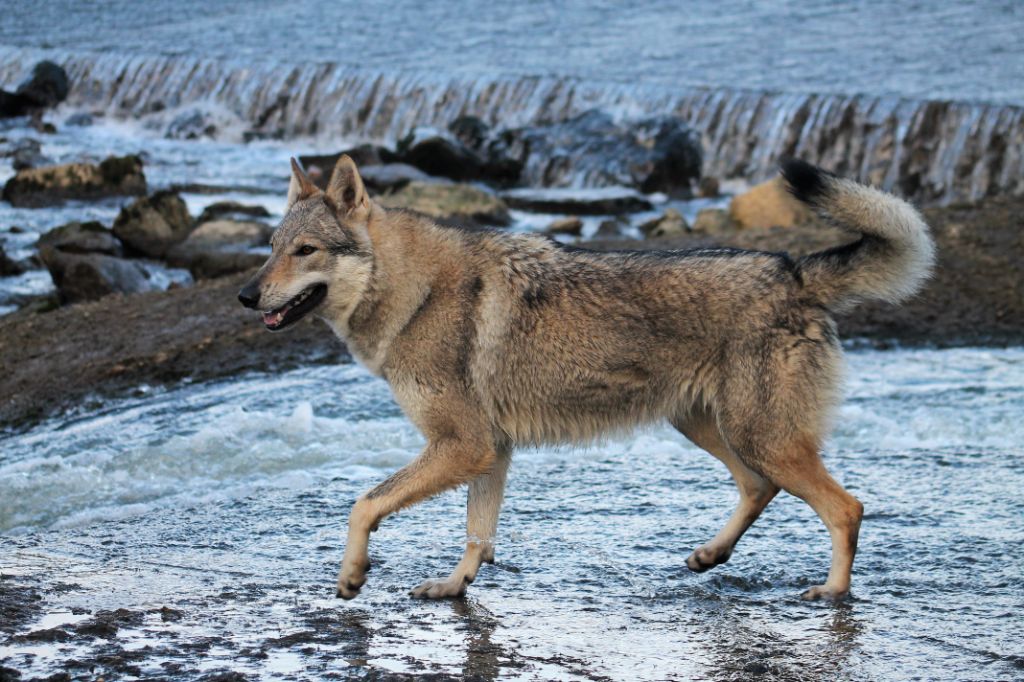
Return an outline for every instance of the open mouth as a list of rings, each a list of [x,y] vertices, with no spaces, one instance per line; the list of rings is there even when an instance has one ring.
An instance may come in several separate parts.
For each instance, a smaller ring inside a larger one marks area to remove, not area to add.
[[[262,312],[262,319],[268,330],[275,331],[285,328],[305,316],[314,309],[324,300],[327,290],[327,284],[318,284],[304,290],[294,298],[284,305],[274,310]]]

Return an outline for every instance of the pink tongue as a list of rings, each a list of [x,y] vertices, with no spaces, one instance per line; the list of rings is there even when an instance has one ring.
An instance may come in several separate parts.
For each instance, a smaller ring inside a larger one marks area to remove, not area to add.
[[[265,325],[272,326],[276,326],[281,323],[287,310],[285,309],[280,311],[269,313],[263,313],[263,321]]]

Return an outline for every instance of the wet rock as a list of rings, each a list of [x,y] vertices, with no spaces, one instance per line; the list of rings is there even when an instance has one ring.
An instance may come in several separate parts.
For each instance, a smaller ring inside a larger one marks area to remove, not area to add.
[[[131,252],[155,258],[162,258],[171,247],[185,240],[192,228],[192,221],[184,201],[175,192],[163,191],[137,200],[123,209],[114,221],[113,232]]]
[[[738,229],[738,225],[731,217],[729,213],[726,209],[716,208],[706,208],[699,211],[692,228],[692,232],[711,235],[717,235],[728,234]]]
[[[95,221],[90,221],[83,223],[76,221],[57,227],[40,236],[37,244],[39,248],[49,246],[68,253],[100,253],[113,256],[123,256],[123,248],[121,243],[110,229]]]
[[[231,218],[239,216],[258,217],[269,217],[270,213],[265,207],[258,205],[248,205],[233,201],[222,201],[209,205],[204,209],[195,223],[200,224],[222,218]]]
[[[504,226],[510,223],[508,207],[502,199],[491,193],[472,185],[455,183],[448,184],[435,183],[411,182],[400,191],[380,198],[379,203],[388,208],[406,208],[445,222],[463,223]]]
[[[331,173],[339,158],[344,154],[350,156],[360,169],[361,174],[364,166],[370,166],[396,163],[400,161],[398,155],[393,151],[383,146],[370,144],[365,144],[333,154],[319,155],[307,155],[299,156],[298,159],[310,177],[321,189],[325,189]]]
[[[685,233],[690,229],[684,217],[675,208],[669,208],[659,217],[645,222],[638,226],[643,237],[651,239],[677,236]]]
[[[36,64],[30,76],[20,84],[14,92],[0,91],[0,118],[23,116],[45,108],[50,108],[60,103],[67,97],[69,86],[67,75],[63,68],[51,61],[43,61]]]
[[[398,143],[397,152],[402,162],[416,167],[430,175],[448,178],[457,181],[482,181],[503,185],[513,184],[519,177],[520,164],[502,154],[499,145],[492,144],[486,135],[487,128],[478,118],[473,126],[467,123],[468,119],[458,119],[452,125],[461,137],[431,128],[424,127],[416,128]],[[478,143],[474,149],[468,146],[462,140],[468,140]],[[471,134],[466,131],[470,126],[475,131]]]
[[[265,246],[274,229],[262,223],[249,221],[217,220],[201,224],[185,240],[168,251],[166,259],[170,266],[186,268],[195,279],[210,279],[258,267],[265,262],[267,255],[251,252],[252,246]]]
[[[620,218],[602,220],[595,234],[593,239],[616,239],[622,236],[625,228],[627,224]]]
[[[0,277],[16,276],[22,274],[26,271],[26,267],[21,263],[10,258],[6,253],[1,243],[0,245]]]
[[[733,198],[729,208],[729,215],[741,228],[776,227],[793,227],[811,222],[813,214],[806,206],[795,199],[787,190],[781,178],[777,176],[773,179],[755,186],[748,191]]]
[[[505,136],[510,156],[523,164],[522,180],[526,185],[552,187],[585,186],[589,187],[626,186],[646,192],[662,192],[681,197],[691,197],[693,186],[700,177],[702,154],[698,136],[680,119],[669,116],[652,117],[619,124],[607,112],[592,110],[571,119],[550,125],[528,127],[506,131]]]
[[[23,138],[8,145],[0,155],[11,157],[14,170],[18,171],[35,167],[53,165],[53,161],[41,153],[41,145],[39,141],[31,138]]]
[[[579,218],[575,216],[570,216],[552,222],[546,229],[546,234],[553,234],[578,236],[582,233],[583,221]]]
[[[217,122],[211,112],[195,109],[182,112],[174,117],[168,125],[164,135],[166,139],[192,140],[215,136],[218,130]]]
[[[138,156],[108,157],[99,164],[77,163],[21,170],[5,184],[2,198],[17,207],[40,207],[56,205],[68,200],[87,200],[115,196],[145,194],[146,182],[142,169],[142,161]]]
[[[580,215],[613,215],[650,210],[654,207],[645,197],[630,189],[619,187],[609,187],[590,189],[536,189],[526,188],[506,191],[501,196],[511,208],[535,212],[550,213],[564,213]]]
[[[0,682],[16,682],[22,678],[21,673],[16,669],[2,665],[0,665]]]
[[[386,164],[365,166],[360,168],[361,176],[367,188],[373,193],[381,194],[399,191],[411,182],[437,182],[437,179],[432,177],[415,167],[404,163],[390,163]]]
[[[158,289],[151,281],[145,268],[137,262],[97,253],[81,254],[69,253],[47,246],[40,249],[40,255],[51,276],[63,302],[70,303],[98,299],[113,293],[135,293]]]
[[[720,196],[720,182],[718,178],[714,177],[702,177],[698,186],[698,196],[704,198],[716,198]]]

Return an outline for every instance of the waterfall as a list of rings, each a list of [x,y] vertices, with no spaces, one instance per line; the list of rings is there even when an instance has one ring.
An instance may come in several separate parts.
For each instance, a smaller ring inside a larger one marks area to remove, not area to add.
[[[49,58],[63,65],[73,82],[68,105],[125,117],[144,117],[193,105],[215,106],[231,112],[254,131],[290,137],[315,137],[323,141],[360,139],[392,143],[416,124],[443,127],[460,115],[475,115],[494,125],[509,127],[556,121],[597,107],[623,118],[654,114],[676,114],[690,123],[703,137],[705,175],[754,182],[771,177],[781,156],[796,156],[930,205],[967,201],[999,193],[1024,194],[1024,107],[979,103],[917,100],[861,95],[826,95],[758,92],[688,87],[673,88],[548,77],[496,77],[475,79],[414,72],[375,73],[369,70],[328,63],[297,66],[278,63],[240,63],[199,58],[57,52],[17,48],[0,48],[0,81],[10,87],[40,59]]]

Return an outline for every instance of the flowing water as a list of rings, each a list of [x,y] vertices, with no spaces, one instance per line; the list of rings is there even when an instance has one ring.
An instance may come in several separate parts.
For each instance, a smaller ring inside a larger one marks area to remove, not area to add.
[[[416,124],[444,127],[459,115],[472,114],[505,127],[557,120],[597,107],[624,118],[672,112],[690,122],[703,138],[706,176],[760,181],[774,173],[780,156],[796,155],[927,203],[941,204],[1024,190],[1024,46],[1024,5],[1018,2],[953,3],[829,2],[650,2],[624,9],[617,3],[512,3],[504,7],[476,0],[460,7],[439,3],[223,3],[189,2],[106,3],[100,12],[68,1],[47,3],[47,12],[30,3],[8,8],[0,35],[0,84],[14,84],[40,57],[55,59],[67,68],[74,82],[68,107],[146,119],[166,127],[180,115],[202,110],[223,136],[238,140],[246,130],[265,135],[374,139],[392,143]]]
[[[867,506],[851,601],[836,606],[799,602],[798,593],[825,576],[829,555],[828,534],[806,505],[785,494],[772,503],[726,565],[699,576],[683,565],[688,551],[711,536],[726,519],[737,497],[724,467],[661,425],[587,449],[544,448],[516,454],[500,526],[497,565],[485,567],[464,602],[425,603],[409,600],[405,592],[424,578],[445,574],[457,560],[463,535],[464,492],[453,492],[390,518],[373,537],[371,578],[357,601],[343,602],[331,598],[346,511],[357,495],[415,456],[423,441],[392,401],[385,383],[348,364],[166,389],[140,388],[133,397],[85,405],[80,415],[52,420],[4,441],[0,465],[0,566],[8,581],[33,581],[42,596],[40,611],[0,648],[0,660],[27,675],[93,664],[96,676],[128,660],[136,677],[169,675],[188,679],[227,669],[265,679],[422,673],[494,679],[1009,679],[1024,676],[1020,613],[1024,607],[1024,448],[1024,348],[850,352],[848,392],[825,456],[833,472]],[[116,633],[41,643],[50,627],[68,632],[116,608],[123,621]]]

